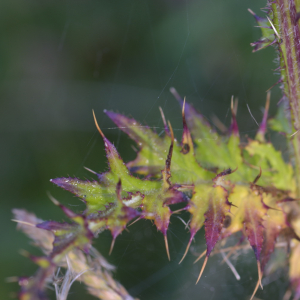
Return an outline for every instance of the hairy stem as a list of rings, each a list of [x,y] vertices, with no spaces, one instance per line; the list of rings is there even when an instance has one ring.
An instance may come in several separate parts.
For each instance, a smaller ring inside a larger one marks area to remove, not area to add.
[[[300,109],[299,111],[300,103],[300,31],[299,24],[300,0],[277,0],[270,3],[272,22],[270,19],[270,22],[276,36],[280,59],[281,75],[281,80],[283,83],[283,87],[285,95],[288,99],[291,112],[291,123],[294,131],[298,131],[300,128]],[[293,138],[294,155],[295,159],[294,163],[295,165],[296,176],[297,196],[300,196],[300,135],[296,134]]]

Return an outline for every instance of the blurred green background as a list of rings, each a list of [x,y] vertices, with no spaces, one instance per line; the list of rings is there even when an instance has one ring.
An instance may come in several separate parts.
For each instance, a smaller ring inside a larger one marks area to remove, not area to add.
[[[74,210],[82,208],[78,199],[50,184],[49,179],[68,175],[83,178],[93,178],[83,167],[88,167],[96,171],[104,171],[107,167],[102,141],[94,126],[91,111],[95,109],[99,124],[108,138],[113,141],[126,161],[134,158],[133,143],[103,114],[103,109],[110,109],[130,115],[148,126],[163,127],[158,109],[160,105],[180,137],[181,131],[180,108],[168,90],[172,85],[210,120],[213,114],[228,126],[230,120],[229,109],[231,94],[239,98],[238,120],[242,136],[253,136],[257,128],[246,107],[247,102],[256,120],[261,120],[267,89],[279,79],[271,70],[277,68],[273,62],[276,56],[272,48],[253,54],[250,44],[261,36],[253,18],[247,11],[248,7],[263,15],[259,10],[265,5],[265,1],[217,0],[106,0],[64,1],[13,0],[0,2],[0,78],[1,190],[2,202],[1,213],[0,299],[7,299],[18,290],[17,284],[5,282],[6,277],[32,275],[36,269],[35,265],[18,253],[21,248],[39,254],[11,220],[11,209],[16,207],[34,211],[40,218],[61,221],[65,217],[49,200],[47,192]],[[167,261],[162,235],[147,221],[140,221],[130,228],[130,233],[125,232],[118,238],[112,256],[107,256],[112,236],[107,232],[101,234],[95,245],[117,268],[116,278],[121,281],[133,296],[145,299],[247,299],[254,289],[257,277],[255,259],[252,253],[240,255],[234,263],[242,278],[238,283],[226,265],[220,265],[221,257],[215,256],[210,259],[204,275],[199,284],[194,286],[202,263],[193,265],[194,256],[190,253],[182,264],[178,265],[189,237],[180,220],[174,217],[169,232],[169,242],[172,261]],[[280,274],[257,295],[261,299],[281,299],[287,285],[284,273]],[[93,299],[85,294],[83,286],[76,282],[68,299]],[[276,112],[276,104],[281,97],[278,87],[272,90],[271,116]],[[202,252],[205,247],[202,231],[197,234],[194,252]],[[187,220],[189,215],[182,215]]]

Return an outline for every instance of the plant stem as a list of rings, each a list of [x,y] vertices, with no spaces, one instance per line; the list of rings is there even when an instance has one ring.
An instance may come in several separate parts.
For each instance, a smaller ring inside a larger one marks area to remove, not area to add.
[[[269,2],[272,14],[272,22],[274,26],[280,58],[281,74],[281,80],[283,84],[284,93],[288,99],[291,112],[291,124],[294,131],[300,130],[300,48],[300,31],[299,24],[300,0],[277,0],[275,1]],[[300,134],[296,134],[293,138],[294,155],[295,159],[294,163],[296,176],[297,196],[300,197]]]

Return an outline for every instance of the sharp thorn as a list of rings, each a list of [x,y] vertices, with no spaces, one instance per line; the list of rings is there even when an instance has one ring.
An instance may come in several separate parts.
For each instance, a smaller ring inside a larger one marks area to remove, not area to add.
[[[238,166],[233,170],[232,170],[230,174],[231,174],[237,171],[238,170]]]
[[[102,137],[103,139],[105,137],[103,133],[98,124],[95,114],[94,110],[92,110],[93,115],[95,124],[98,131]]]
[[[77,216],[73,211],[63,205],[58,201],[48,192],[47,193],[47,194],[50,199],[54,204],[55,205],[61,208],[66,215],[70,218],[73,218]]]
[[[299,132],[299,128],[298,130],[289,136],[290,138],[297,134]]]
[[[231,109],[232,115],[233,113],[236,117],[238,106],[238,99],[236,98],[234,102],[234,97],[232,94],[231,101]]]
[[[11,219],[11,221],[26,225],[34,227],[36,227],[36,225],[31,223],[19,220],[13,219]]]
[[[182,260],[183,261],[187,254],[191,244],[192,240],[193,239],[190,239],[185,251],[185,252],[182,258],[178,264],[181,264]]]
[[[167,235],[164,235],[164,238],[166,250],[168,258],[169,262],[170,260],[169,248],[168,244]]]
[[[206,253],[207,250],[204,250],[194,262],[194,264],[200,260]]]
[[[278,84],[282,83],[283,82],[281,78],[280,80],[279,80],[269,88],[265,91],[268,92],[274,87]]]
[[[168,125],[170,130],[171,136],[172,145],[174,142],[174,135],[172,127],[170,121],[168,121]]]
[[[85,167],[83,168],[90,172],[94,174],[98,174],[96,172],[92,170],[87,167]]]
[[[138,218],[131,223],[126,227],[128,227],[132,225],[141,219],[143,217],[140,217]]]
[[[259,283],[259,279],[258,281],[252,295],[250,299],[250,300],[254,300],[253,299],[257,291],[260,284]]]
[[[269,91],[267,92],[266,103],[265,108],[265,112],[268,112],[270,103],[271,91]]]
[[[263,288],[262,284],[261,280],[262,282],[262,277],[261,266],[260,261],[257,261],[258,275],[258,281],[261,288],[262,290]]]
[[[176,214],[184,210],[186,210],[185,206],[184,208],[176,210],[177,211],[172,211],[172,214]]]
[[[109,254],[110,255],[111,255],[115,242],[115,238],[113,238],[110,249]]]
[[[230,259],[229,258],[235,250],[235,247],[231,247],[233,248],[223,257],[223,259],[220,264],[222,265],[223,264],[227,261],[226,260]]]
[[[187,125],[185,115],[185,111],[186,99],[185,97],[182,106],[182,113],[183,131],[181,145],[182,146],[181,153],[186,154],[190,152],[191,150],[192,154],[194,151],[193,144],[190,132]]]
[[[185,118],[185,109],[186,97],[184,97],[184,99],[182,109],[182,116],[184,120]]]
[[[165,133],[170,136],[170,132],[166,121],[165,116],[161,107],[159,107],[159,108],[161,114],[162,120],[164,125]]]
[[[274,31],[276,35],[279,39],[280,41],[281,39],[281,38],[275,27],[269,17],[267,15],[267,18],[272,27],[272,28]]]
[[[182,99],[178,92],[177,91],[173,86],[172,88],[171,86],[170,91],[176,99],[176,100],[181,101]]]
[[[255,16],[255,13],[249,8],[248,7],[248,12]]]
[[[222,255],[225,262],[227,263],[228,267],[229,267],[236,278],[238,280],[240,280],[240,276],[233,265],[227,257],[224,252],[221,252],[221,256]]]
[[[59,200],[58,202],[56,199],[49,193],[51,192],[47,192],[47,194],[49,198],[54,204],[54,205],[59,206],[60,206]]]
[[[237,114],[238,106],[238,102],[239,104],[238,98],[236,98],[234,104],[234,110],[236,116]]]
[[[196,282],[196,285],[198,283],[201,277],[206,265],[208,260],[208,256],[206,256],[201,269],[200,273]]]
[[[255,26],[253,27],[260,28],[272,29],[272,27],[270,26]]]

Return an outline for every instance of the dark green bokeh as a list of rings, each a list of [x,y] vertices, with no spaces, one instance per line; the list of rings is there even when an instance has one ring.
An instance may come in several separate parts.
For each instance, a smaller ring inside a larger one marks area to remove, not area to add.
[[[0,67],[1,173],[2,203],[1,216],[0,299],[8,299],[10,293],[18,291],[18,285],[4,282],[6,277],[33,274],[36,268],[29,260],[20,256],[17,251],[24,249],[37,253],[23,234],[15,230],[15,225],[11,220],[11,209],[15,207],[33,211],[41,218],[61,221],[65,216],[48,200],[47,191],[74,210],[83,208],[77,198],[51,185],[48,179],[68,175],[83,178],[92,178],[83,166],[102,172],[107,166],[102,142],[94,127],[91,110],[95,109],[101,127],[108,138],[116,144],[126,162],[133,158],[132,142],[117,129],[102,112],[104,108],[129,114],[145,124],[157,127],[159,133],[162,126],[158,106],[163,108],[167,118],[171,120],[179,138],[181,131],[181,119],[180,108],[169,92],[172,85],[210,119],[213,113],[228,126],[230,119],[228,112],[231,94],[239,98],[238,120],[242,134],[253,136],[257,126],[250,116],[246,107],[247,102],[255,118],[260,121],[265,98],[265,92],[278,78],[273,75],[275,52],[272,48],[253,54],[249,43],[259,38],[260,34],[251,15],[247,11],[248,6],[257,12],[265,5],[265,1],[215,0],[211,1],[173,0],[56,1],[17,0],[0,2]],[[252,293],[257,276],[254,256],[250,253],[239,257],[235,264],[242,277],[240,282],[236,281],[226,265],[220,265],[221,258],[216,256],[210,259],[203,278],[196,287],[195,282],[201,264],[192,265],[194,257],[191,253],[181,266],[177,265],[188,240],[188,235],[180,221],[174,217],[170,228],[169,238],[172,262],[167,261],[162,236],[148,221],[141,221],[130,228],[130,233],[125,232],[117,240],[112,257],[107,256],[111,238],[108,232],[102,234],[95,244],[109,260],[118,267],[116,276],[134,296],[145,299],[246,299]],[[264,299],[281,299],[287,284],[282,276],[282,284],[275,281],[257,294]],[[82,286],[76,283],[68,299],[93,299],[86,295]],[[271,114],[276,112],[276,102],[281,98],[279,89],[275,88],[272,95]],[[196,239],[196,251],[203,251],[205,246],[201,230]]]

